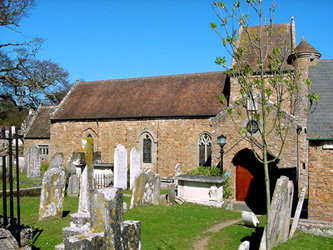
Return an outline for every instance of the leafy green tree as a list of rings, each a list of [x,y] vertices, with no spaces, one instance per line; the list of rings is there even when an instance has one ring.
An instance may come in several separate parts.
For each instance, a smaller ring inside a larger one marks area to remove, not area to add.
[[[243,138],[250,142],[254,155],[264,166],[266,192],[267,227],[270,228],[270,194],[269,164],[277,161],[281,156],[287,138],[291,123],[291,120],[285,119],[285,110],[294,115],[299,86],[298,81],[300,75],[296,70],[286,63],[289,55],[293,53],[292,48],[288,44],[288,38],[290,43],[290,37],[285,38],[281,36],[279,39],[286,39],[281,42],[281,46],[275,48],[271,46],[274,44],[273,37],[274,17],[276,5],[274,1],[270,6],[269,10],[266,14],[262,7],[262,0],[246,0],[244,8],[240,1],[234,1],[231,6],[227,6],[224,2],[215,2],[211,5],[219,20],[219,25],[211,22],[211,26],[216,32],[220,38],[224,47],[231,57],[233,62],[231,67],[226,67],[226,58],[217,57],[216,63],[224,67],[231,80],[235,81],[239,88],[239,99],[234,103],[245,109],[237,115],[246,115],[248,120],[255,121],[245,128],[239,127],[239,132]],[[278,153],[271,158],[269,156],[269,150],[271,137],[278,142]],[[242,44],[237,44],[238,26],[250,46],[246,48],[242,47]],[[266,245],[267,249],[271,249],[270,242],[270,233],[266,233]],[[311,100],[318,101],[318,96],[309,96]],[[253,136],[253,129],[258,130],[259,136]],[[229,112],[232,116],[233,109],[229,107]],[[248,55],[249,51],[253,52],[250,57]],[[306,84],[310,85],[310,81],[307,79]],[[268,13],[268,19],[264,16]],[[256,26],[256,30],[250,28]]]
[[[10,41],[6,41],[2,38],[0,44],[0,101],[4,104],[11,103],[21,111],[26,108],[36,108],[39,103],[49,104],[58,103],[60,98],[63,96],[63,92],[68,90],[69,86],[68,77],[68,72],[55,63],[50,60],[40,60],[36,59],[37,53],[41,47],[43,39],[35,38],[29,42],[14,43]],[[5,28],[15,32],[19,33],[19,24],[22,18],[27,16],[29,11],[35,4],[34,0],[5,0],[0,2],[0,28]]]

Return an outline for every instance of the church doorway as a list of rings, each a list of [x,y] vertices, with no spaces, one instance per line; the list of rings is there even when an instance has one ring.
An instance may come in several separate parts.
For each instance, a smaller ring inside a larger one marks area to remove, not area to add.
[[[243,166],[239,165],[237,165],[236,168],[236,200],[239,201],[245,201],[252,179],[253,181],[253,176],[249,170]]]
[[[234,157],[232,161],[236,169],[236,201],[244,201],[247,205],[254,213],[259,214],[264,214],[266,210],[266,204],[264,172],[263,164],[258,161],[250,149],[243,149],[237,153]]]

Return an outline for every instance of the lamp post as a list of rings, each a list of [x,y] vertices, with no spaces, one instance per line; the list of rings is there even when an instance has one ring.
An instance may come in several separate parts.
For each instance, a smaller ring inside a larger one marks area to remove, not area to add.
[[[299,136],[302,130],[302,127],[301,126],[297,126],[296,133],[297,131],[297,160],[296,175],[296,181],[299,182],[300,169],[299,158]]]
[[[217,137],[217,143],[220,147],[220,173],[221,177],[223,173],[223,158],[224,152],[223,148],[226,143],[227,143],[227,138],[223,135],[221,135]]]

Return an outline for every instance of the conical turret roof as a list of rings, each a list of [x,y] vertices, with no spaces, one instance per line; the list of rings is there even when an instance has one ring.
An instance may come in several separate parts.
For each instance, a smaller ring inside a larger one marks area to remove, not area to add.
[[[302,40],[299,44],[295,49],[295,54],[297,55],[297,59],[298,58],[306,56],[314,56],[314,57],[319,59],[321,56],[321,54],[315,49],[306,41],[305,42],[304,36]]]

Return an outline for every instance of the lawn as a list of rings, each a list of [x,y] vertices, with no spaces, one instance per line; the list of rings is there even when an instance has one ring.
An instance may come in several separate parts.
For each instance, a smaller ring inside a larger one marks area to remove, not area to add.
[[[165,205],[142,207],[138,207],[124,214],[124,220],[137,220],[141,221],[142,229],[142,249],[177,249],[186,250],[192,249],[192,245],[195,237],[199,235],[205,229],[216,222],[241,218],[241,214],[237,212],[232,212],[221,209],[190,204],[183,205],[163,206]],[[37,234],[34,239],[33,243],[34,249],[54,249],[54,246],[62,242],[62,228],[69,226],[69,214],[77,212],[78,201],[78,197],[65,197],[64,206],[64,216],[61,220],[57,219],[42,222],[38,222],[39,197],[21,197],[21,222],[26,225],[32,226]],[[260,216],[261,227],[256,229],[245,227],[241,223],[227,227],[212,235],[209,245],[209,249],[237,249],[242,240],[254,237],[261,232],[265,218]],[[331,238],[318,237],[302,233],[297,231],[295,238],[281,245],[276,249],[331,249]],[[129,205],[130,201],[130,197],[124,197],[124,201]],[[2,211],[2,201],[0,201],[0,211]]]
[[[19,174],[20,185],[20,189],[25,188],[29,188],[39,186],[41,186],[42,178],[42,176],[32,178],[28,178],[27,175],[27,173],[21,172]],[[16,188],[16,167],[13,167],[13,177],[14,181],[13,185],[14,191]],[[2,192],[2,184],[3,186],[2,178],[0,178],[0,185],[1,189],[0,189]],[[6,189],[9,190],[9,182],[7,179],[6,184]]]

